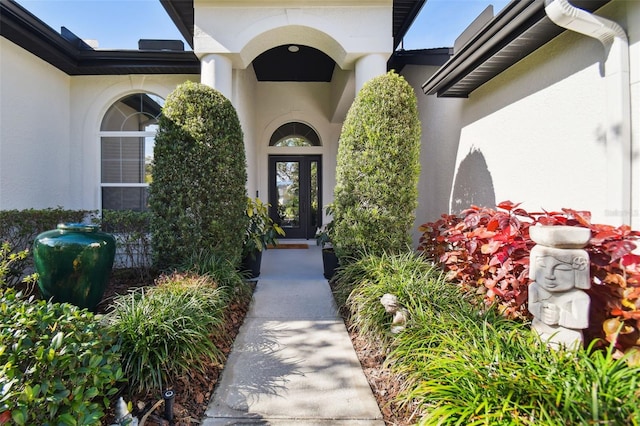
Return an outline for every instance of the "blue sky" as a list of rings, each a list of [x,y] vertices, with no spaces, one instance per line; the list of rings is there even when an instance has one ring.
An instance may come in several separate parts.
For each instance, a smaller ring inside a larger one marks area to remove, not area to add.
[[[22,5],[58,32],[63,25],[80,38],[98,40],[100,49],[137,49],[138,39],[175,39],[184,40],[171,21],[158,0],[16,0]],[[493,4],[496,15],[510,0],[428,0],[404,39],[404,49],[416,49],[440,47],[451,47],[457,37],[489,4]],[[189,48],[185,41],[185,49]]]

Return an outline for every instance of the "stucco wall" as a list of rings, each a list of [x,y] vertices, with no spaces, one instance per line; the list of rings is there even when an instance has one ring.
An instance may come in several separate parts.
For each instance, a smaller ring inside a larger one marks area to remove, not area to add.
[[[247,164],[247,190],[248,196],[254,198],[256,194],[258,178],[257,172],[258,166],[258,158],[256,146],[256,130],[254,126],[256,110],[255,93],[257,81],[252,66],[244,70],[233,69],[233,78],[234,82],[233,95],[233,104],[237,111],[243,132]]]
[[[438,218],[441,214],[449,211],[449,202],[452,189],[455,169],[455,163],[460,136],[459,128],[461,111],[464,101],[460,99],[446,98],[438,98],[434,96],[426,96],[422,91],[421,86],[427,78],[436,71],[438,67],[412,66],[403,67],[401,74],[414,89],[417,99],[422,131],[421,136],[421,171],[419,181],[419,197],[414,230],[414,240],[417,244],[418,235],[417,228],[421,224]]]
[[[55,68],[27,53],[19,47],[3,38],[0,39],[0,209],[40,208],[61,206],[73,208],[80,207],[71,201],[73,191],[68,184],[71,165],[69,156],[71,151],[69,126],[70,118],[70,78]]]
[[[570,208],[591,210],[599,220],[603,220],[606,197],[606,147],[601,140],[607,124],[604,118],[606,114],[605,89],[598,62],[602,49],[599,43],[576,34],[566,33],[509,69],[471,94],[463,109],[459,145],[456,163],[456,174],[451,203],[451,211],[460,211],[473,202],[484,204],[489,200],[523,202],[523,207],[530,210]],[[486,191],[492,185],[494,191]],[[486,169],[481,163],[486,161]]]
[[[71,147],[70,160],[74,166],[71,171],[70,184],[73,190],[74,202],[79,203],[83,208],[96,209],[101,207],[100,174],[100,139],[99,134],[100,124],[105,113],[112,104],[126,95],[141,92],[154,94],[164,98],[181,83],[188,80],[199,81],[199,75],[131,75],[129,76],[78,76],[72,78],[71,87]]]
[[[100,209],[100,148],[99,128],[104,114],[110,105],[125,95],[137,92],[150,92],[165,98],[179,84],[189,79],[199,82],[199,75],[74,76],[70,77],[3,38],[0,38],[1,61],[0,84],[0,163],[0,209],[46,208],[60,206],[71,209]]]
[[[247,68],[255,57],[272,47],[293,42],[316,48],[326,53],[343,69],[350,69],[358,58],[369,53],[391,53],[393,40],[391,36],[392,14],[392,0],[356,1],[342,1],[338,7],[335,2],[301,2],[281,1],[263,2],[198,0],[194,4],[195,12],[194,52],[200,56],[209,53],[228,54],[236,68]]]
[[[602,45],[596,40],[570,32],[566,32],[471,93],[468,99],[455,100],[456,106],[448,99],[418,94],[423,127],[423,167],[419,215],[424,214],[424,219],[435,220],[441,212],[457,212],[472,204],[491,205],[504,200],[522,202],[524,208],[535,211],[560,209],[564,207],[592,211],[594,222],[616,224],[621,220],[617,207],[607,197],[613,186],[623,184],[615,161],[607,161],[607,128],[613,124],[607,120],[608,91],[601,67],[605,54]],[[615,2],[597,13],[624,20],[620,23],[627,28],[631,39],[632,124],[634,145],[639,147],[638,138],[639,93],[638,86],[638,31],[640,2]],[[426,67],[404,71],[416,88],[430,77],[430,70]],[[633,161],[634,177],[640,173],[635,154]],[[640,188],[637,184],[631,190],[638,195]],[[445,194],[449,196],[448,205],[443,205]],[[638,215],[637,205],[633,215],[637,223]]]
[[[635,229],[640,229],[640,160],[639,156],[640,150],[640,2],[633,2],[629,1],[625,3],[626,9],[625,17],[626,15],[625,27],[628,33],[630,45],[630,80],[631,88],[630,92],[631,98],[631,125],[632,153],[634,161],[634,168],[632,174],[632,224]]]
[[[268,200],[268,173],[267,166],[268,155],[273,154],[286,155],[293,154],[322,155],[323,195],[322,202],[323,206],[331,202],[333,198],[333,189],[335,185],[335,175],[337,148],[341,127],[341,123],[332,123],[330,119],[331,109],[331,88],[330,83],[301,83],[297,82],[285,83],[259,82],[256,86],[255,101],[255,142],[257,149],[257,160],[256,187],[262,200]],[[320,136],[322,147],[269,147],[269,140],[275,130],[282,125],[292,121],[297,121],[305,123],[312,127]]]

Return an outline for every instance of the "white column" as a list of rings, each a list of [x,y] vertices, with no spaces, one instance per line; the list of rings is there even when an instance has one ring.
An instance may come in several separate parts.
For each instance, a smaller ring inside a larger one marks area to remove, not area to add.
[[[356,94],[366,82],[373,78],[386,73],[387,69],[387,55],[381,54],[371,54],[361,57],[355,64]]]
[[[217,90],[230,100],[232,100],[232,61],[227,57],[216,54],[208,54],[201,59],[201,83],[211,87]]]

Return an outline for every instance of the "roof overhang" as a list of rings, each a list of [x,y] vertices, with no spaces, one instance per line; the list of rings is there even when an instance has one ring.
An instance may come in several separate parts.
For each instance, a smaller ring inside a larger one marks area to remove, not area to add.
[[[439,67],[445,64],[450,59],[453,54],[453,48],[435,48],[431,49],[403,50],[396,50],[388,62],[388,70],[393,70],[400,72],[407,65],[435,66]]]
[[[451,97],[466,98],[473,91],[565,31],[550,20],[546,15],[544,8],[544,0],[512,0],[504,9],[489,22],[457,52],[427,81],[422,86],[423,92],[430,95],[435,94],[439,97]],[[573,0],[573,5],[591,12],[595,11],[611,0]]]
[[[178,51],[94,50],[67,31],[64,37],[12,0],[3,0],[0,4],[0,35],[49,63],[69,75],[117,75],[140,74],[200,74],[200,62],[193,52]]]
[[[116,75],[139,74],[200,74],[200,62],[193,52],[158,50],[94,50],[68,31],[60,34],[54,30],[27,10],[12,0],[3,0],[0,4],[0,35],[49,63],[69,75]],[[194,14],[193,0],[159,0],[178,29],[193,49]],[[426,0],[393,0],[393,29],[394,48],[398,46]],[[306,75],[302,70],[299,77],[292,78],[296,81],[326,81],[326,76],[321,78],[314,75]],[[318,60],[305,61],[313,72],[318,64],[322,65],[326,55],[317,54]],[[322,70],[332,68],[324,65]]]
[[[427,0],[393,0],[393,27],[394,50],[401,44],[402,40],[413,22]]]

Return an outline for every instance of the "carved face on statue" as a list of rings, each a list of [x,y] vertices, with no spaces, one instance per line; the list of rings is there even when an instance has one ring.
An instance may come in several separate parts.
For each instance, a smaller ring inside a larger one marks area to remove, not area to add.
[[[550,292],[564,292],[576,287],[576,272],[580,271],[582,268],[586,268],[586,264],[580,262],[581,258],[574,258],[569,261],[548,255],[546,256],[541,256],[536,259],[536,269],[535,280],[541,287]]]
[[[589,279],[588,262],[588,258],[584,250],[576,249],[560,249],[537,246],[531,250],[531,268],[530,275],[540,287],[551,293],[559,293],[568,291],[574,288],[583,289],[588,289],[590,285]]]

